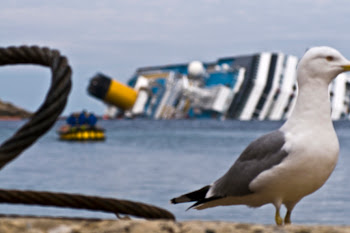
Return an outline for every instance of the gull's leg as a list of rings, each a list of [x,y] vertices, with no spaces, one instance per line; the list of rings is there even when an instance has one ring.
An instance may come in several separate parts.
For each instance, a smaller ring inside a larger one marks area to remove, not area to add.
[[[294,201],[296,202],[291,202],[283,204],[286,206],[287,210],[286,216],[284,218],[284,223],[285,225],[290,224],[293,222],[290,220],[291,214],[292,216],[292,211],[294,207],[297,203],[299,201]]]
[[[291,224],[291,214],[292,210],[288,209],[286,215],[284,219],[284,223],[285,225],[290,224]]]
[[[279,206],[278,208],[276,207],[275,219],[276,225],[280,226],[283,225],[283,220],[280,215],[280,210]]]
[[[276,225],[280,226],[283,225],[283,220],[280,215],[280,209],[282,202],[282,200],[281,199],[277,199],[273,202],[273,206],[274,205],[276,210],[275,215],[275,219]]]
[[[284,223],[285,225],[290,224],[291,224],[291,217],[292,211],[297,202],[297,201],[295,202],[291,202],[285,203],[286,209],[287,207],[287,212],[284,219]]]

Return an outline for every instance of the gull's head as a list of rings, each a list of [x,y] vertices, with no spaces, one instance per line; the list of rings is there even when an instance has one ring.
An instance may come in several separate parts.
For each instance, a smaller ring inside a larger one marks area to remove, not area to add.
[[[298,72],[297,70],[298,80],[299,84],[305,82],[313,80],[317,81],[326,82],[328,85],[336,76],[345,71],[350,71],[350,61],[345,58],[340,52],[332,48],[323,46],[324,47],[314,47],[308,50],[304,55],[300,61],[298,65]]]

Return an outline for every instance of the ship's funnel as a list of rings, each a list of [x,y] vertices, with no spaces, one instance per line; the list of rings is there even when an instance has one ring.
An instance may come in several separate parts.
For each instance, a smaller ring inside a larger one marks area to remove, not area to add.
[[[90,81],[88,88],[88,93],[93,96],[107,103],[115,106],[122,110],[127,110],[131,108],[134,104],[136,100],[137,96],[137,92],[133,89],[117,81],[110,78],[103,74],[99,73],[93,77]]]

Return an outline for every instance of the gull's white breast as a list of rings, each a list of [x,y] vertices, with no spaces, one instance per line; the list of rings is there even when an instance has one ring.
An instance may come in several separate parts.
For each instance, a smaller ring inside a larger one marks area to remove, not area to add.
[[[298,132],[285,132],[285,136],[286,142],[283,148],[290,154],[279,164],[270,169],[265,171],[260,174],[251,182],[249,186],[251,190],[257,193],[262,193],[264,198],[279,199],[283,202],[288,201],[296,201],[320,188],[328,178],[334,169],[337,163],[339,148],[339,144],[334,130],[330,130],[324,129],[316,133],[312,131],[317,129],[308,128]],[[269,200],[273,202],[275,200]]]

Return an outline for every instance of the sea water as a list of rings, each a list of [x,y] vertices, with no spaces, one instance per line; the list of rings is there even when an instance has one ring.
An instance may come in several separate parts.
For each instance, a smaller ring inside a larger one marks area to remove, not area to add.
[[[216,220],[253,223],[274,224],[274,208],[271,204],[258,208],[250,208],[243,206],[218,207],[199,211],[195,210],[186,210],[190,205],[189,203],[172,205],[168,202],[171,198],[202,187],[213,182],[226,172],[249,142],[264,134],[281,126],[283,122],[250,121],[182,120],[161,121],[147,120],[115,120],[98,122],[106,129],[106,142],[69,142],[59,141],[56,131],[64,122],[59,120],[54,127],[33,145],[0,171],[0,189],[13,189],[63,192],[131,200],[151,204],[168,210],[174,214],[178,220]],[[350,168],[350,121],[334,122],[341,146],[339,161],[331,177],[321,189],[301,200],[296,206],[292,215],[292,222],[299,224],[350,224]],[[0,214],[54,216],[96,218],[116,218],[113,214],[99,212],[61,208],[0,204]],[[0,126],[0,139],[3,142],[25,122],[21,121],[1,121]],[[283,215],[286,209],[282,209]]]

